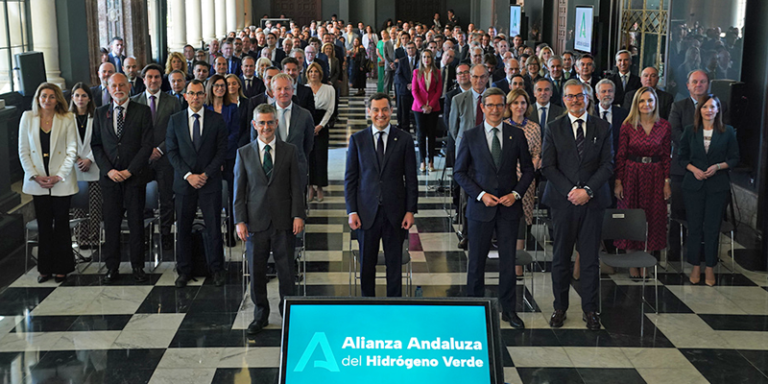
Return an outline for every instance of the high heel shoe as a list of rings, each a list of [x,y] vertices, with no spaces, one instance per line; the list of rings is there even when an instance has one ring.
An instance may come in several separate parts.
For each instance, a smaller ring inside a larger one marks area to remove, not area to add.
[[[716,285],[716,276],[714,275],[714,271],[710,268],[708,267],[706,272],[705,273],[705,284],[708,286],[712,287]]]
[[[698,268],[694,268],[694,269],[691,273],[689,280],[691,284],[696,285],[700,283],[701,277],[700,269]]]

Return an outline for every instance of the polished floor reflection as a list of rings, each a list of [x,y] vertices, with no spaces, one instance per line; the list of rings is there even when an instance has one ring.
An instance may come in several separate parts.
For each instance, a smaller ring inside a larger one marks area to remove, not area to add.
[[[268,328],[251,340],[244,332],[251,320],[252,304],[243,292],[241,270],[242,246],[232,249],[226,286],[218,288],[209,280],[192,281],[185,289],[175,289],[173,264],[167,261],[151,272],[149,283],[135,284],[130,277],[130,265],[123,265],[124,278],[118,285],[104,286],[95,264],[60,285],[51,281],[38,285],[35,271],[6,283],[0,294],[0,383],[201,383],[276,383],[281,333],[279,311],[272,312]],[[651,305],[642,302],[643,287],[624,272],[602,276],[603,330],[587,331],[581,319],[577,281],[571,289],[571,310],[563,328],[551,330],[547,321],[552,309],[551,279],[548,273],[551,257],[543,226],[536,225],[529,246],[539,263],[524,281],[518,281],[518,293],[528,301],[519,300],[519,311],[528,328],[519,331],[502,324],[505,382],[518,383],[768,383],[768,281],[765,274],[730,269],[730,259],[719,272],[717,287],[692,286],[679,271],[679,262],[663,263],[659,275],[659,301],[655,302],[652,285],[644,288]],[[349,277],[350,249],[357,246],[350,239],[343,203],[344,148],[348,135],[365,126],[364,98],[341,99],[341,121],[331,135],[329,174],[332,180],[323,203],[313,202],[306,228],[307,294],[311,296],[347,296],[355,293]],[[420,210],[410,237],[415,283],[427,298],[465,295],[466,253],[457,247],[456,227],[451,223],[448,200],[439,189],[442,176],[442,157],[435,173],[420,176]],[[497,262],[488,264],[487,295],[496,295],[498,281]],[[276,304],[277,281],[269,282],[270,299]],[[378,284],[377,293],[383,296],[386,288]]]

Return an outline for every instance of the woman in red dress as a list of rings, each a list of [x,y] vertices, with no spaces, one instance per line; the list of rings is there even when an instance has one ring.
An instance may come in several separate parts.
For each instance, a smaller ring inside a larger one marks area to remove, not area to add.
[[[667,222],[666,200],[671,196],[670,178],[671,126],[667,121],[659,117],[657,95],[654,89],[642,86],[635,94],[629,115],[621,127],[615,167],[615,194],[618,200],[618,209],[641,209],[645,211],[648,227],[647,251],[660,251],[666,247]],[[617,248],[626,250],[627,254],[637,250],[645,250],[645,244],[637,241],[617,240],[615,244]],[[641,277],[637,268],[631,268],[630,277]]]

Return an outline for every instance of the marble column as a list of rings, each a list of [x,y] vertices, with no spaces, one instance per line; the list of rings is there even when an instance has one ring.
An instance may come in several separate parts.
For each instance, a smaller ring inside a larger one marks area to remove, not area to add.
[[[216,1],[215,24],[215,30],[216,38],[220,39],[226,36],[227,32],[227,10],[225,4],[220,1]]]
[[[206,43],[210,42],[214,38],[216,37],[215,28],[215,20],[216,8],[214,4],[214,0],[202,0],[202,5],[201,9],[204,16],[201,21],[202,27],[202,36]]]
[[[44,58],[47,81],[55,84],[65,90],[65,80],[60,76],[58,38],[56,11],[55,0],[30,0],[30,9],[35,11],[30,12],[33,47],[34,51],[43,52]]]
[[[226,30],[225,34],[237,30],[237,5],[236,7],[237,0],[226,0]]]
[[[202,39],[201,0],[186,0],[186,43],[196,47],[200,46],[200,42]]]
[[[236,19],[237,31],[243,30],[244,26],[244,0],[237,0],[236,3]]]
[[[172,28],[168,35],[172,38],[169,48],[172,51],[182,52],[183,48],[187,41],[186,24],[186,9],[184,0],[172,0],[170,4],[171,10],[171,22],[170,24]]]
[[[254,20],[252,12],[252,4],[250,0],[244,0],[244,24],[245,26],[249,26],[253,24],[253,20]]]

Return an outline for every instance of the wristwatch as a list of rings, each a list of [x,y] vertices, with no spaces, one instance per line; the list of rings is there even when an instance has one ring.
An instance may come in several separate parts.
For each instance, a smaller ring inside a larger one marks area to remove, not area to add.
[[[593,192],[590,187],[586,186],[583,187],[583,188],[586,192],[588,195],[590,199],[594,197]]]
[[[517,200],[521,200],[521,198],[520,194],[516,191],[512,191],[511,193],[513,194],[516,200],[517,202]]]

